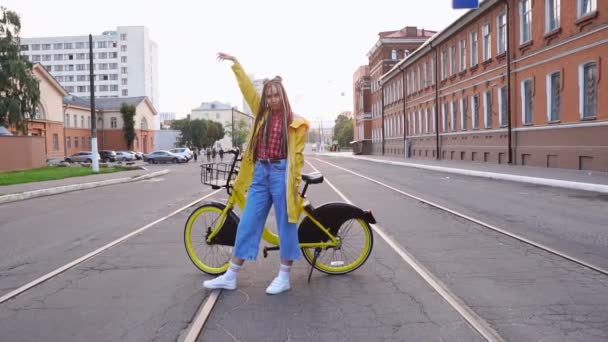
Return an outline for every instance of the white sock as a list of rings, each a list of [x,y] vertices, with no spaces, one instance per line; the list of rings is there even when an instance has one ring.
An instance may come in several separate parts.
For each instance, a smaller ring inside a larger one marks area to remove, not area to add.
[[[237,278],[238,273],[240,270],[242,266],[240,265],[234,264],[236,263],[231,262],[229,267],[224,276],[227,280],[232,280]]]
[[[289,281],[289,275],[291,267],[292,266],[288,265],[281,264],[280,267],[278,274],[278,278],[285,281]]]

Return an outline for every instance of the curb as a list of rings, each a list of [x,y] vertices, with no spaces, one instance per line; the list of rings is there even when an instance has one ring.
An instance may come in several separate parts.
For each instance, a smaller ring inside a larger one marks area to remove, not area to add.
[[[167,174],[171,171],[167,169],[139,176],[124,178],[120,178],[101,181],[63,186],[37,190],[0,196],[0,204],[46,196],[54,195],[69,192],[89,189],[111,185],[138,181],[156,177]]]
[[[453,168],[437,166],[416,164],[410,163],[385,160],[363,157],[336,155],[323,155],[338,158],[346,158],[362,160],[379,163],[417,168],[427,170],[477,177],[517,182],[538,185],[548,186],[569,189],[595,192],[608,194],[608,185],[592,183],[570,181],[553,179],[500,173],[492,172]]]

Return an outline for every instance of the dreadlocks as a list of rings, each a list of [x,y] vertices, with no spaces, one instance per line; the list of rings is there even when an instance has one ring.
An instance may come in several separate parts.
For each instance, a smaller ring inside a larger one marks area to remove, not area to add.
[[[261,129],[263,133],[262,138],[268,140],[270,121],[267,117],[271,111],[267,101],[268,92],[269,92],[272,86],[279,91],[282,102],[282,129],[283,133],[281,137],[281,152],[287,154],[288,136],[288,127],[291,123],[293,119],[293,116],[287,94],[282,84],[282,79],[279,75],[270,80],[265,80],[259,107],[254,124],[254,129],[257,128],[260,121],[266,119]],[[253,154],[255,160],[257,157],[257,147],[260,136],[259,131],[254,131],[250,138],[249,147]]]

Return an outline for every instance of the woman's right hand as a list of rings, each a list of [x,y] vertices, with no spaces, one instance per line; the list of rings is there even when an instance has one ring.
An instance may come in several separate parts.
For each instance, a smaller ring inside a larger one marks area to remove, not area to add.
[[[233,56],[226,53],[220,52],[218,53],[217,54],[217,60],[220,61],[229,60],[235,63],[237,63],[237,61],[236,57]]]

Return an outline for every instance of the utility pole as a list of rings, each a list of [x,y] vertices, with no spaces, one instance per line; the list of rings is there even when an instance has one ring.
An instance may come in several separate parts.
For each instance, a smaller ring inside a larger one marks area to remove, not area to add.
[[[92,33],[89,36],[89,60],[90,82],[90,94],[91,128],[91,141],[92,163],[92,169],[93,173],[99,173],[99,162],[98,158],[97,133],[95,111],[95,91],[94,79],[93,48],[93,44]]]

